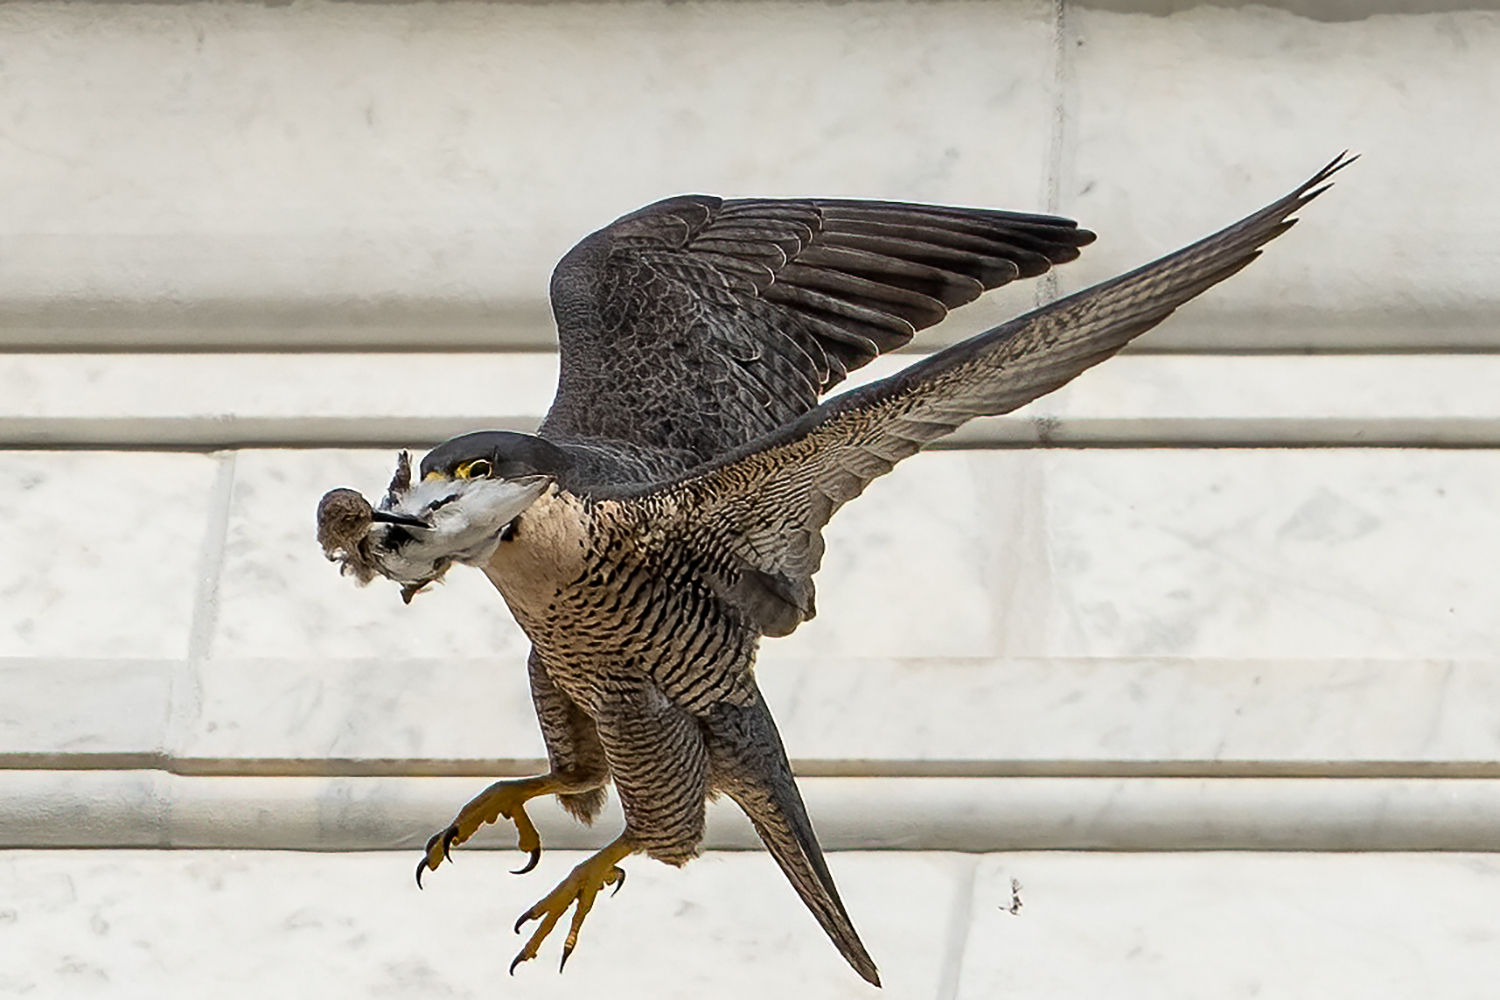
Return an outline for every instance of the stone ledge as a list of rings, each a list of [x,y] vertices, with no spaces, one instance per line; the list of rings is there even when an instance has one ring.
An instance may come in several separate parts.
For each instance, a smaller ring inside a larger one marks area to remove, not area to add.
[[[549,353],[494,354],[0,355],[0,385],[8,389],[0,408],[0,445],[30,448],[133,448],[363,447],[428,445],[473,428],[533,429],[552,401],[557,357]],[[1010,415],[973,421],[938,447],[974,448],[1049,445],[1080,447],[1500,447],[1500,355],[1185,356],[1140,354],[1115,358]],[[855,374],[843,391],[903,369],[913,358],[883,357]],[[456,379],[483,392],[449,392]]]
[[[970,858],[945,855],[832,855],[828,861],[862,937],[881,965],[884,995],[851,973],[765,853],[710,854],[679,870],[640,858],[627,861],[628,885],[616,896],[601,894],[563,976],[557,972],[565,921],[536,960],[507,977],[505,968],[522,941],[510,933],[515,918],[582,859],[569,851],[546,855],[531,877],[516,878],[514,857],[472,854],[429,878],[420,894],[412,882],[414,854],[388,852],[334,855],[287,852],[145,851],[99,852],[0,852],[0,913],[8,943],[0,990],[34,996],[197,996],[228,1000],[274,997],[511,998],[686,1000],[814,996],[820,998],[935,997],[953,939],[968,929],[958,920],[974,866]]]
[[[1488,109],[1499,38],[1488,12],[1363,17],[1370,9],[1432,11],[1434,0],[1290,0],[1296,10],[1360,18],[1329,25],[1257,5],[1153,17],[1070,6],[1060,27],[1053,2],[975,4],[644,4],[144,5],[7,4],[0,6],[14,49],[0,111],[15,127],[0,186],[21,195],[0,208],[0,301],[20,303],[410,299],[462,303],[536,301],[554,262],[581,236],[638,205],[679,191],[904,198],[1074,212],[1102,238],[1061,284],[1115,274],[1227,223],[1287,190],[1346,144],[1368,155],[1354,172],[1250,272],[1214,293],[1221,305],[1261,310],[1278,325],[1302,309],[1493,310],[1494,286],[1482,262],[1495,253],[1494,198],[1470,163],[1494,161],[1495,137],[1471,126]],[[1119,0],[1112,5],[1161,12],[1180,0]]]
[[[1413,15],[1482,10],[1494,10],[1500,7],[1494,0],[1064,0],[1068,8],[1094,9],[1122,13],[1167,16],[1205,7],[1234,9],[1251,5],[1283,10],[1303,17],[1326,22],[1360,21],[1376,15]],[[391,2],[391,0],[370,0],[370,2]]]
[[[203,564],[204,543],[224,530],[212,513],[228,482],[220,459],[201,455],[8,452],[0,456],[0,544],[14,568],[0,584],[0,656],[144,659],[157,660],[187,656],[204,572],[218,570]]]
[[[404,354],[555,351],[557,336],[547,301],[538,298],[498,302],[472,302],[441,299],[367,299],[336,301],[274,299],[182,302],[74,301],[28,303],[0,300],[0,351],[11,353],[350,353],[387,352]],[[1500,330],[1483,301],[1463,307],[1416,302],[1403,307],[1362,308],[1349,302],[1332,309],[1277,310],[1273,301],[1249,308],[1219,307],[1211,296],[1185,316],[1175,317],[1125,347],[1125,353],[1265,353],[1492,352],[1500,349]],[[1019,284],[992,294],[953,313],[938,326],[922,331],[901,354],[922,354],[959,341],[1030,310],[1035,304],[1036,288]]]
[[[1101,778],[809,778],[798,780],[822,843],[831,850],[871,849],[990,851],[1005,850],[1500,851],[1500,779]],[[340,851],[418,848],[487,782],[476,778],[333,778],[181,776],[155,771],[0,771],[1,847],[172,847]],[[537,802],[532,814],[545,843],[558,848],[595,848],[611,840],[623,824],[614,799],[594,828],[578,826],[549,799]],[[721,800],[710,807],[705,849],[756,849],[759,841],[734,805]],[[489,828],[472,842],[475,847],[514,848],[514,831]]]
[[[810,660],[1100,658],[1105,659],[1494,661],[1500,658],[1493,613],[1500,596],[1496,562],[1474,557],[1476,541],[1492,537],[1500,490],[1500,450],[1053,449],[947,452],[916,455],[834,518],[819,582],[819,616],[789,638],[766,643],[767,656]],[[10,452],[0,493],[0,542],[16,564],[39,568],[9,584],[0,653],[26,658],[185,658],[191,644],[205,660],[454,660],[465,662],[464,684],[480,676],[477,657],[515,662],[528,645],[481,574],[456,569],[444,586],[404,607],[387,581],[359,590],[326,562],[312,537],[312,513],[320,496],[333,485],[380,491],[393,467],[390,451],[245,451],[229,456]],[[85,484],[111,483],[107,509]]]
[[[1500,663],[1439,661],[1233,661],[1153,659],[801,659],[764,655],[757,671],[799,775],[828,777],[1228,777],[1500,778],[1500,732],[1494,723]],[[498,776],[535,773],[545,756],[526,687],[523,655],[465,659],[218,659],[201,662],[0,660],[0,683],[10,693],[0,711],[0,769],[158,769],[182,775],[351,777]]]

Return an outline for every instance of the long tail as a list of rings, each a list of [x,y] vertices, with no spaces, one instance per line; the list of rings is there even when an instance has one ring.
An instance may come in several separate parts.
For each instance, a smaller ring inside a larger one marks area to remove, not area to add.
[[[708,722],[708,742],[712,758],[712,779],[715,789],[728,794],[743,810],[792,885],[843,956],[863,979],[880,987],[878,971],[859,938],[844,907],[808,817],[774,722],[762,698],[750,706],[716,705]]]

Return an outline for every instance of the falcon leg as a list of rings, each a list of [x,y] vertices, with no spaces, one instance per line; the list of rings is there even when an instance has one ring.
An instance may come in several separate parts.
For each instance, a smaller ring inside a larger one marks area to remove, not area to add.
[[[529,799],[546,794],[583,791],[575,783],[566,781],[554,772],[542,776],[498,781],[487,788],[463,807],[450,825],[430,839],[416,870],[417,883],[420,889],[424,870],[434,870],[446,859],[451,861],[450,850],[453,845],[463,843],[475,834],[482,825],[497,822],[502,816],[517,825],[518,847],[530,855],[528,862],[515,873],[523,874],[535,867],[541,855],[541,841],[535,826],[525,811],[524,804]]]
[[[580,864],[550,893],[520,916],[515,926],[517,934],[528,921],[540,920],[540,924],[509,966],[512,974],[520,963],[535,958],[542,943],[550,934],[565,912],[576,903],[576,907],[562,951],[560,972],[576,945],[580,929],[600,890],[614,884],[616,893],[625,881],[625,873],[617,863],[640,849],[624,834],[612,843]]]

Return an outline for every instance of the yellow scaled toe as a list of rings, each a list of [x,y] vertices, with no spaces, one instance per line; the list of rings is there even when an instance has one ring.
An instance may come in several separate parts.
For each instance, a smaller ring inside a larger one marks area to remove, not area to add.
[[[421,888],[424,871],[437,869],[444,860],[451,861],[451,847],[469,840],[483,825],[497,822],[502,816],[517,825],[518,847],[529,854],[528,862],[515,874],[527,873],[538,863],[541,853],[540,835],[523,807],[528,799],[558,790],[562,786],[551,775],[496,782],[464,806],[450,826],[430,839],[416,870],[417,885]]]
[[[520,963],[535,958],[543,941],[547,938],[571,905],[576,907],[562,951],[560,972],[576,946],[580,929],[600,890],[613,884],[615,893],[624,883],[625,873],[616,863],[636,849],[622,836],[613,843],[577,866],[554,890],[524,913],[516,922],[515,931],[519,933],[523,925],[532,920],[540,920],[540,924],[509,966],[512,974]]]

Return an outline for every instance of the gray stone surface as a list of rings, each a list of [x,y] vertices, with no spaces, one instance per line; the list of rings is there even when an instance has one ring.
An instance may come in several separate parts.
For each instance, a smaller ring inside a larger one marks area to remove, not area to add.
[[[1488,594],[1498,582],[1487,560],[1473,558],[1474,546],[1492,538],[1499,457],[1494,451],[1226,450],[1166,449],[926,454],[905,463],[832,521],[820,584],[820,617],[778,646],[802,656],[1179,656],[1197,658],[1493,658],[1497,649]]]
[[[767,643],[768,655],[815,658],[1102,656],[1106,657],[1486,659],[1497,653],[1490,615],[1500,583],[1491,562],[1470,557],[1477,539],[1492,537],[1500,458],[1489,450],[1161,450],[999,451],[919,455],[876,484],[832,522],[819,587],[819,617],[786,640]],[[453,571],[447,584],[403,607],[389,584],[359,590],[325,563],[311,537],[311,514],[322,491],[340,484],[378,491],[389,474],[389,452],[249,452],[238,457],[213,655],[220,657],[513,657],[525,654],[525,642],[479,573]]]
[[[762,8],[743,4],[451,4],[168,5],[148,13],[132,6],[5,3],[0,22],[9,83],[0,107],[14,135],[0,180],[16,196],[0,212],[0,244],[9,260],[0,295],[14,343],[45,343],[38,331],[53,322],[90,341],[66,316],[69,305],[126,306],[116,325],[172,345],[192,338],[156,335],[185,303],[206,318],[204,340],[291,343],[298,325],[334,344],[350,340],[342,322],[306,323],[289,303],[366,312],[380,299],[404,317],[420,302],[464,329],[449,340],[475,343],[470,304],[485,304],[518,342],[534,344],[548,270],[575,239],[637,205],[686,189],[735,194],[903,197],[1075,212],[1104,236],[1063,287],[1132,266],[1227,223],[1292,186],[1344,146],[1367,154],[1315,218],[1251,274],[1202,307],[1199,330],[1162,331],[1161,342],[1235,343],[1298,345],[1494,344],[1487,261],[1497,229],[1487,190],[1468,164],[1485,161],[1494,140],[1471,122],[1493,103],[1500,38],[1489,10],[1399,15],[1450,6],[1430,0],[1297,0],[1287,9],[1185,5],[1165,0],[1109,0],[1129,13],[1018,0],[984,5],[873,3]],[[999,315],[1034,297],[1029,288],[975,312]],[[376,309],[369,342],[390,342]],[[132,308],[166,305],[143,324]],[[107,332],[93,343],[130,342]]]
[[[0,984],[6,994],[80,997],[198,994],[225,997],[393,996],[528,997],[876,996],[845,967],[764,854],[712,854],[678,870],[633,859],[626,889],[598,902],[563,976],[555,972],[556,942],[509,980],[504,969],[518,943],[508,926],[574,859],[559,853],[526,880],[507,874],[507,857],[467,856],[419,895],[410,882],[410,854],[313,855],[282,852],[20,852],[0,854],[0,912],[11,944]],[[1130,998],[1362,997],[1400,1000],[1416,995],[1487,1000],[1500,966],[1491,898],[1498,875],[1492,856],[1456,855],[1066,854],[956,855],[833,854],[830,864],[891,996],[906,998],[1108,996]],[[1012,878],[1019,883],[1020,909],[1013,914]]]
[[[187,672],[182,661],[154,661],[123,659],[76,660],[0,658],[0,738],[0,762],[25,762],[63,767],[88,759],[106,763],[112,758],[132,757],[138,760],[164,753],[173,706],[173,685]]]
[[[10,122],[11,150],[0,165],[0,188],[14,193],[0,213],[0,299],[431,298],[536,299],[555,260],[578,238],[642,204],[686,190],[726,194],[907,196],[1038,209],[1050,118],[1048,12],[1042,0],[1011,0],[986,5],[793,5],[776,10],[730,2],[688,9],[655,4],[187,5],[158,7],[7,4],[0,6],[0,43],[8,78],[0,116]]]
[[[331,856],[290,853],[124,852],[17,852],[0,855],[0,886],[7,937],[18,944],[0,974],[0,991],[17,994],[135,996],[195,993],[219,997],[462,996],[572,997],[595,994],[644,998],[701,997],[706,995],[867,997],[875,992],[850,972],[765,854],[711,855],[677,871],[650,861],[629,861],[629,884],[616,897],[599,899],[563,976],[556,969],[561,934],[511,981],[504,972],[520,942],[509,930],[517,915],[549,889],[580,857],[556,853],[526,880],[508,874],[513,860],[496,855],[466,857],[419,894],[411,880],[411,854],[368,853]],[[891,996],[936,996],[970,860],[953,855],[835,855],[830,862],[852,916],[880,965]]]
[[[1500,755],[1494,711],[1500,680],[1495,661],[1119,659],[799,658],[764,656],[757,672],[793,758],[809,773],[1084,773],[1121,768],[1176,773],[1196,767],[1220,774],[1240,767],[1267,772],[1342,772],[1367,766],[1374,773],[1413,773],[1423,767],[1490,768]],[[197,671],[196,703],[184,703],[176,718],[173,754],[186,767],[250,768],[258,761],[334,774],[379,767],[382,773],[424,773],[455,768],[478,774],[529,766],[543,756],[521,656],[516,658],[208,660]],[[93,675],[54,683],[44,710],[15,713],[13,745],[62,755],[79,750],[75,719],[87,717]],[[29,678],[12,667],[18,687]]]
[[[351,659],[334,657],[285,659],[217,658],[203,662],[196,673],[199,700],[195,718],[181,720],[177,757],[217,762],[305,761],[309,767],[326,760],[331,773],[343,773],[360,762],[383,761],[400,770],[402,761],[541,761],[545,755],[527,685],[524,653],[488,657]]]
[[[1272,315],[1362,312],[1372,318],[1414,323],[1413,335],[1463,301],[1494,303],[1493,255],[1500,228],[1500,209],[1468,162],[1492,156],[1499,140],[1492,130],[1475,129],[1469,109],[1490,103],[1500,91],[1500,25],[1492,13],[1386,16],[1329,25],[1266,7],[1199,8],[1167,18],[1075,9],[1068,15],[1069,102],[1060,180],[1061,204],[1104,234],[1092,253],[1059,274],[1064,288],[1087,284],[1155,255],[1197,237],[1270,200],[1346,147],[1364,155],[1296,228],[1247,273],[1219,290],[1194,310],[1253,313],[1270,326]],[[1164,199],[1144,198],[1145,190],[1172,192]]]
[[[10,568],[0,583],[0,656],[169,658],[187,655],[204,543],[215,527],[211,517],[217,459],[198,455],[88,453],[32,453],[9,451],[0,453],[0,545]]]
[[[474,428],[534,429],[550,405],[558,365],[554,354],[322,354],[136,355],[0,354],[0,382],[13,390],[0,399],[0,445],[187,447],[422,445]],[[1500,357],[1433,354],[1294,356],[1140,354],[1111,359],[1059,390],[1003,417],[976,420],[938,447],[1042,444],[1134,446],[1500,446],[1500,404],[1491,388],[1500,378]],[[881,359],[856,373],[840,391],[893,374],[918,359],[902,354]]]
[[[1267,997],[1307,1000],[1347,996],[1396,1000],[1416,995],[1473,1000],[1488,997],[1500,968],[1500,925],[1489,902],[1500,879],[1500,867],[1493,856],[1167,855],[1071,855],[987,856],[978,868],[958,998],[1092,996],[1159,1000]],[[1012,878],[1020,881],[1024,906],[1017,917],[1008,913]]]

